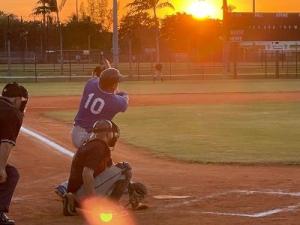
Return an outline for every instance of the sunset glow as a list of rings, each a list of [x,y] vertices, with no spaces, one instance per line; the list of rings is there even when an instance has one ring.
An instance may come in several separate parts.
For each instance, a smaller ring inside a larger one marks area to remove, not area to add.
[[[188,8],[187,11],[187,13],[191,14],[196,18],[200,18],[198,19],[210,17],[211,18],[215,18],[218,16],[216,8],[211,4],[203,0],[199,0],[192,3],[191,4]]]
[[[159,10],[159,16],[163,18],[164,16],[178,12],[186,12],[193,15],[197,18],[209,17],[222,19],[222,0],[209,0],[201,1],[204,3],[199,3],[198,4],[199,0],[170,0],[175,7],[175,11],[171,10]],[[20,6],[20,0],[11,0],[7,1],[0,1],[0,10],[15,14],[20,17],[21,15],[25,19],[34,19],[32,12],[33,8],[37,6],[36,5],[37,0],[22,0],[22,4]],[[300,7],[299,0],[274,1],[268,0],[261,0],[256,2],[256,7],[257,11],[270,12],[300,12]],[[236,7],[236,12],[241,11],[252,11],[252,0],[228,0],[228,3]],[[76,10],[75,5],[75,0],[67,0],[66,4],[64,8],[61,13],[62,20],[64,21],[68,19]],[[120,17],[126,13],[126,5],[133,0],[119,0]],[[79,3],[83,2],[87,7],[87,0],[79,0]],[[205,4],[204,9],[198,5]],[[112,0],[107,1],[112,5]],[[58,0],[58,4],[60,4],[61,0]]]

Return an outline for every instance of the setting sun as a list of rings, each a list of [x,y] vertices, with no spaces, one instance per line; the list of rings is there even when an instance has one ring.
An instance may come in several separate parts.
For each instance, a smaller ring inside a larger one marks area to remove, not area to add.
[[[203,0],[197,0],[199,1],[194,1],[187,9],[187,13],[191,14],[196,18],[200,18],[198,19],[209,17],[214,18],[218,17],[216,8],[211,4]]]

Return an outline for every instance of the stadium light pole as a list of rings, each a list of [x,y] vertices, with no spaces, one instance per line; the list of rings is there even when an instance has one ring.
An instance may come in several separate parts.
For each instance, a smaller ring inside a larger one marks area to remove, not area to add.
[[[61,8],[58,7],[57,0],[56,1],[56,11],[57,19],[59,34],[59,38],[60,52],[59,50],[60,54],[60,68],[61,66],[60,71],[61,75],[63,75],[64,65],[63,48],[63,42],[62,27],[60,18],[60,14]]]
[[[253,0],[253,12],[255,15],[256,11],[256,0]]]
[[[7,61],[8,69],[8,73],[9,77],[11,74],[11,40],[10,25],[10,15],[8,15],[7,20],[7,31],[8,29],[7,34],[7,55],[8,59],[7,57],[8,63]]]
[[[78,4],[78,0],[76,0],[76,11],[77,23],[79,20],[79,13]]]
[[[113,61],[114,67],[118,67],[119,61],[119,45],[118,40],[119,42],[118,31],[118,0],[113,0]]]
[[[223,0],[223,74],[225,75],[229,72],[230,66],[229,58],[230,52],[230,48],[228,38],[228,24],[227,20],[228,16],[228,4],[227,0]]]

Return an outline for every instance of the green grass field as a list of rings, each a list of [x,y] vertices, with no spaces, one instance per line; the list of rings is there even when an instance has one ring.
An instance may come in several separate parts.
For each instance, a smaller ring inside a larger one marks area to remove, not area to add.
[[[232,104],[214,105],[205,105],[145,107],[132,107],[125,113],[118,116],[117,121],[120,125],[122,132],[122,136],[128,143],[146,148],[160,156],[172,157],[182,160],[205,163],[269,163],[300,164],[300,153],[299,149],[300,143],[300,122],[299,118],[300,112],[300,103],[253,103],[241,105]],[[238,80],[170,81],[155,84],[146,81],[134,82],[125,82],[121,84],[120,89],[125,90],[132,94],[167,94],[192,93],[252,92],[273,92],[300,91],[300,80],[284,79],[268,79],[264,80]],[[24,83],[29,90],[31,96],[54,96],[81,95],[84,82],[57,82],[53,83]],[[73,122],[74,112],[66,112],[49,112],[44,115],[69,123]],[[0,89],[4,86],[2,82]]]
[[[296,91],[300,91],[300,80],[296,79],[282,79],[278,80],[272,79],[258,80],[209,80],[169,81],[154,84],[150,81],[134,81],[121,83],[120,89],[128,91],[131,94],[163,94],[186,93],[210,93],[233,92],[273,92]],[[56,96],[77,95],[81,95],[84,86],[84,82],[52,82],[48,83],[24,83],[23,85],[28,88],[31,96]],[[2,90],[4,83],[0,83],[0,89]]]
[[[145,148],[160,156],[165,156],[187,161],[203,163],[272,163],[295,164],[300,163],[300,153],[299,149],[300,143],[300,122],[299,118],[300,110],[300,104],[296,103],[271,103],[267,104],[255,103],[256,104],[234,105],[228,104],[203,106],[199,105],[189,106],[139,107],[130,108],[128,112],[117,117],[116,121],[120,126],[122,133],[121,135],[128,143]],[[67,112],[49,112],[44,115],[69,123],[71,123],[75,112],[65,111]]]

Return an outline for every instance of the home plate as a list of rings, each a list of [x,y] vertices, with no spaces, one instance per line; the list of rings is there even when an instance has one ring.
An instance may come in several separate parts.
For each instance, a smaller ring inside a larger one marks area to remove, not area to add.
[[[157,195],[152,197],[156,198],[154,199],[162,200],[177,199],[185,199],[193,197],[191,196],[184,196],[168,195]]]

